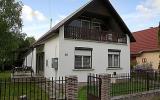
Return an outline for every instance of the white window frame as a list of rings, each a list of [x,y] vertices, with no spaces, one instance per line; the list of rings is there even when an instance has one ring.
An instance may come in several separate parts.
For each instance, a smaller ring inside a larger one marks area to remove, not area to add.
[[[95,27],[96,27],[100,28],[98,29],[101,30],[101,25],[100,25],[102,23],[98,22],[94,22],[94,20],[91,25],[92,29]],[[93,24],[99,24],[98,26],[93,26]]]
[[[89,24],[89,30],[91,27],[91,21],[87,20],[81,20],[81,29],[83,27],[82,22],[88,22]]]
[[[108,68],[120,68],[120,59],[121,59],[120,55],[120,51],[115,51],[111,52],[113,51],[108,51]],[[118,66],[115,66],[114,61],[115,63],[115,56],[118,55]],[[111,67],[109,64],[109,55],[112,55],[112,62]]]
[[[92,51],[90,50],[75,50],[74,59],[74,69],[91,69],[92,67]],[[90,66],[88,67],[84,67],[84,60],[83,62],[84,58],[85,57],[88,56],[90,57]],[[81,64],[82,66],[78,68],[76,65],[76,60],[75,62],[76,58],[75,60],[76,56],[81,56],[81,62],[82,60]]]
[[[109,41],[112,41],[113,39],[113,34],[109,33],[108,35],[107,33],[107,37]]]

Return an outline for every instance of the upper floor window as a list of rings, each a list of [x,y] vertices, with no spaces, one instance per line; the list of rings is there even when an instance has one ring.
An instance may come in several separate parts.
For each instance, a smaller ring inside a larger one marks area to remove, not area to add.
[[[70,26],[77,27],[81,27],[81,20],[74,20],[68,25]]]
[[[91,67],[92,63],[91,65],[92,59],[92,50],[90,47],[89,49],[83,48],[78,49],[80,48],[77,49],[76,47],[75,52],[75,69],[91,69]]]
[[[108,67],[111,68],[119,68],[120,66],[120,50],[109,49],[108,52]]]
[[[101,28],[100,23],[98,22],[92,22],[92,29],[100,30]]]
[[[113,35],[111,34],[107,34],[108,40],[111,41],[113,40]]]
[[[86,20],[82,20],[81,23],[81,27],[84,28],[90,29],[90,21]]]

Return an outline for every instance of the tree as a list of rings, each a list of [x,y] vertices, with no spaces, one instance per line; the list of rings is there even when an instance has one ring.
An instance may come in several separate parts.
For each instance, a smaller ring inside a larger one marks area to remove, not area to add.
[[[24,40],[29,42],[29,46],[30,46],[36,41],[34,37],[28,37]]]
[[[13,63],[12,60],[13,56],[13,52],[15,52],[19,47],[19,46],[24,39],[26,35],[23,33],[21,33],[22,25],[21,13],[22,9],[22,3],[20,1],[10,0],[0,0],[0,66],[3,70],[4,69],[5,63]]]

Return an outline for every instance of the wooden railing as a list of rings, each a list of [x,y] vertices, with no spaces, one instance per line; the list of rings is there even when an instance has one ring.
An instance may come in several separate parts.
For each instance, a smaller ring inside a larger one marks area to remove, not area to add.
[[[117,34],[111,31],[103,31],[92,29],[81,28],[79,27],[65,26],[64,31],[64,38],[74,39],[79,40],[92,40],[97,41],[110,42],[123,43],[127,43],[127,39],[125,34]]]

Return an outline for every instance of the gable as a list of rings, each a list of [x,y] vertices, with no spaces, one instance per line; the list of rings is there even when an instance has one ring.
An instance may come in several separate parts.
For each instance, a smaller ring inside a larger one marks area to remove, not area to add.
[[[72,20],[79,16],[84,12],[97,13],[99,14],[107,17],[108,16],[112,16],[113,19],[110,19],[114,21],[114,23],[111,23],[117,27],[115,30],[119,31],[123,31],[123,33],[128,34],[129,38],[130,36],[130,41],[132,42],[136,41],[135,40],[131,33],[123,21],[118,14],[109,1],[110,0],[93,0],[89,2],[88,3],[77,10],[56,25],[45,34],[39,39],[38,38],[37,42],[32,46],[37,45],[49,38],[54,36],[56,32],[57,34],[58,32],[60,27],[66,24],[67,23],[71,22]]]

